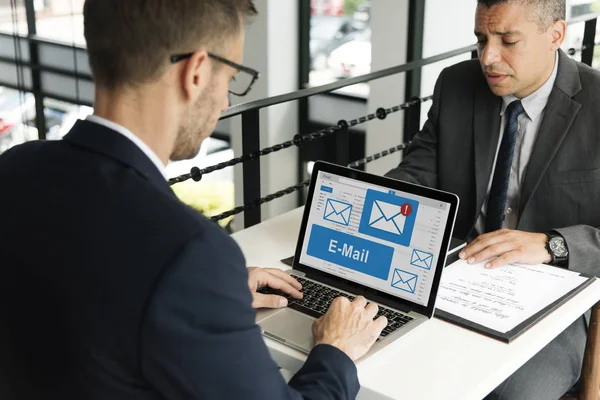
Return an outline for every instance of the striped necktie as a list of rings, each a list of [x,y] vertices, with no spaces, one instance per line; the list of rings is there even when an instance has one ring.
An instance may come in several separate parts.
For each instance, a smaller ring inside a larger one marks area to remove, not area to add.
[[[487,233],[501,229],[505,217],[507,196],[516,140],[518,132],[518,116],[525,111],[520,100],[516,100],[509,104],[506,110],[507,119],[502,140],[498,154],[491,188],[489,195],[485,223],[485,229]]]

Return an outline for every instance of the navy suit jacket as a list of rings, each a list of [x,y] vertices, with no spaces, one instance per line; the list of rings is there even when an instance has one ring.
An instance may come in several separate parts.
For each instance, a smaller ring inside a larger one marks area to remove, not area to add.
[[[328,345],[316,346],[297,375],[287,385],[269,354],[257,325],[248,287],[245,260],[238,246],[221,228],[178,200],[161,174],[141,150],[121,134],[91,122],[79,121],[62,142],[32,142],[13,148],[0,157],[0,373],[1,399],[179,399],[354,398],[359,388],[355,364],[341,351]]]

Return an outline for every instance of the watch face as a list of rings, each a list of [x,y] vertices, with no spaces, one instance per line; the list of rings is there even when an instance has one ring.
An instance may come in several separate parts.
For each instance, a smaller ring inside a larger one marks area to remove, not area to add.
[[[568,252],[567,251],[564,241],[564,239],[560,238],[552,238],[549,243],[549,246],[552,252],[558,257],[562,257],[566,256]]]

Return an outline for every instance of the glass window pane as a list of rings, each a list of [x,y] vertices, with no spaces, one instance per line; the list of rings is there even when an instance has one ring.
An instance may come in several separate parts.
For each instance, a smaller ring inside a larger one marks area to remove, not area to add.
[[[581,59],[581,50],[583,43],[583,38],[585,27],[585,22],[573,24],[568,25],[566,36],[561,48],[575,60],[580,61]],[[596,0],[566,0],[566,17],[567,21],[592,13],[599,12],[600,10],[600,1]],[[595,43],[600,43],[600,27],[597,23],[597,31]],[[596,60],[600,55],[595,50],[593,66],[599,64]]]
[[[10,0],[0,0],[0,32],[5,33],[13,33],[17,32],[21,34],[27,34],[27,24],[26,13],[24,4],[24,0],[16,0],[16,8],[11,7],[12,1]]]
[[[36,122],[36,106],[33,94],[26,92],[0,87],[0,153],[1,153],[16,145],[39,138]],[[49,98],[44,98],[44,113],[46,125],[46,139],[51,140],[59,140],[68,133],[78,119],[84,119],[94,111],[91,107],[77,105]]]
[[[310,55],[310,69],[309,86],[317,86],[332,82],[337,80],[359,76],[371,72],[371,57],[370,0],[311,0]],[[362,84],[340,90],[348,94],[364,97],[368,95],[369,84]]]
[[[27,141],[38,139],[37,129],[29,123],[35,120],[35,99],[32,93],[24,92],[11,89],[0,86],[0,154],[12,147]]]
[[[189,180],[172,186],[173,190],[180,200],[208,217],[214,216],[235,208],[234,173],[234,166],[207,175],[199,182]],[[194,159],[171,162],[166,166],[166,174],[170,178],[189,173],[192,167],[206,168],[206,167],[231,160],[236,155],[228,142],[211,136],[203,142],[199,154]],[[230,217],[218,222],[224,228],[231,229],[230,225],[235,217]]]
[[[74,104],[49,98],[44,98],[44,112],[46,123],[46,140],[60,140],[68,133],[78,119],[84,119],[93,113],[93,108]],[[35,121],[32,122],[35,126]]]
[[[83,34],[83,16],[82,16],[84,0],[34,0],[34,7],[36,15],[36,24],[37,34],[41,37],[71,44],[74,43],[77,45],[84,46],[85,42]],[[26,13],[24,0],[16,0],[17,6],[15,10],[11,6],[11,0],[0,0],[0,32],[7,33],[12,33],[17,32],[22,35],[27,35],[28,31]]]
[[[36,12],[36,21],[37,33],[41,37],[71,44],[75,43],[77,45],[84,46],[85,42],[83,32],[83,8],[84,0],[36,0],[35,4]]]

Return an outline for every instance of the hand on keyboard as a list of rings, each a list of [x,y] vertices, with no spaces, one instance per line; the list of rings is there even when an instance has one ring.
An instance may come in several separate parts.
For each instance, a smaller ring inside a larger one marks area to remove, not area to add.
[[[279,308],[288,306],[288,298],[281,296],[286,294],[289,298],[302,299],[303,295],[300,291],[303,287],[298,281],[288,274],[281,270],[277,269],[266,269],[255,267],[248,267],[248,279],[249,287],[253,297],[252,307],[256,308]],[[267,293],[263,288],[269,288],[273,290],[269,293]],[[278,292],[283,295],[274,294]]]
[[[258,290],[259,293],[284,296],[288,301],[288,307],[300,312],[311,316],[317,319],[323,317],[330,307],[335,298],[339,297],[343,297],[347,299],[351,302],[356,298],[349,294],[307,279],[300,277],[295,277],[302,286],[303,298],[293,297],[279,290],[276,290],[269,287],[264,287]],[[406,314],[384,307],[380,307],[373,319],[382,316],[387,317],[387,325],[381,333],[380,339],[383,339],[397,330],[402,328],[406,324],[410,322],[413,318]]]
[[[378,312],[378,306],[374,303],[367,304],[365,297],[359,296],[352,301],[344,297],[339,297],[334,300],[326,314],[314,322],[313,329],[315,344],[328,344],[336,347],[343,351],[354,361],[365,355],[377,339],[388,322],[385,316],[381,316],[374,320]]]

